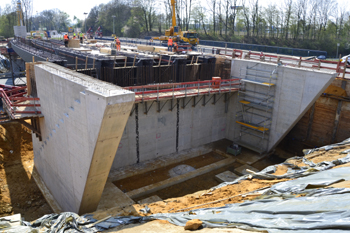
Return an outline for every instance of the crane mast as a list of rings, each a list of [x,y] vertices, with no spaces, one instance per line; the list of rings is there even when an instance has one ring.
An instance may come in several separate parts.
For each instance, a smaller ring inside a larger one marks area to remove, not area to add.
[[[175,2],[176,4],[175,0],[171,0],[172,14],[172,23],[173,29],[176,25],[176,19],[175,6]]]

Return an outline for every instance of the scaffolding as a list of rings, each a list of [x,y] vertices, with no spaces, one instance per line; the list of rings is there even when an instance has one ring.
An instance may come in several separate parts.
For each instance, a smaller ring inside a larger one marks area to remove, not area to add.
[[[249,67],[244,67],[240,69],[240,80],[239,103],[241,111],[237,112],[236,118],[236,122],[239,126],[239,135],[235,142],[240,145],[262,154],[268,150],[269,134],[272,122],[272,117],[276,86],[278,74],[277,70],[278,66],[272,71],[259,69],[255,66]],[[254,136],[258,141],[245,137],[247,135]]]

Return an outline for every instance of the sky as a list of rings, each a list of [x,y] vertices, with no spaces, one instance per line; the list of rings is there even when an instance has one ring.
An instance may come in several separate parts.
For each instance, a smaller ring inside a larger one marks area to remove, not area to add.
[[[34,9],[32,14],[34,15],[39,12],[52,9],[57,8],[69,14],[71,20],[73,20],[74,15],[75,16],[81,19],[84,19],[84,12],[89,13],[93,7],[102,3],[107,3],[112,0],[95,0],[97,1],[89,0],[52,0],[54,1],[48,0],[33,0]],[[281,3],[281,0],[259,0],[259,5],[267,5],[271,2]],[[8,4],[11,4],[11,0],[0,0],[0,7],[3,8]],[[338,0],[339,6],[347,6],[349,0]],[[208,0],[200,0],[206,2]]]
[[[35,15],[37,11],[38,13],[43,11],[57,8],[69,14],[69,15],[72,21],[74,16],[75,16],[81,19],[85,19],[84,12],[89,13],[91,9],[93,7],[102,3],[107,3],[111,1],[112,0],[99,0],[95,1],[91,0],[53,0],[33,0],[33,15]],[[0,7],[3,8],[7,5],[5,4],[11,4],[11,0],[0,0]]]

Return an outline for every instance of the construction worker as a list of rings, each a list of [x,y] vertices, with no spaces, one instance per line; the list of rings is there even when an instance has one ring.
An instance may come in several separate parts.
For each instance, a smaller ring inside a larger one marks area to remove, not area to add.
[[[83,43],[83,33],[81,31],[79,35],[80,39],[80,43]]]
[[[174,52],[177,53],[178,53],[178,45],[175,41],[174,43]]]
[[[173,43],[173,41],[171,37],[169,37],[168,42],[168,51],[172,51]]]
[[[64,41],[65,47],[68,47],[68,44],[69,38],[67,34],[65,34],[64,37]]]
[[[73,34],[73,39],[76,39],[76,33]]]
[[[121,47],[121,45],[120,41],[118,37],[115,37],[116,50],[119,51],[120,51]]]

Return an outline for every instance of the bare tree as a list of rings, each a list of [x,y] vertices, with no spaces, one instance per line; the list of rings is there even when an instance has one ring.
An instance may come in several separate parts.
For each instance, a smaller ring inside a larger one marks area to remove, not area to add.
[[[217,0],[211,0],[212,9],[213,25],[213,33],[215,36],[216,32],[216,6]]]
[[[325,31],[329,18],[334,14],[338,7],[337,4],[338,3],[334,0],[319,0],[319,9],[318,7],[319,13],[319,30],[318,37],[320,38],[322,31]]]
[[[267,22],[269,28],[269,32],[270,36],[274,37],[275,35],[276,26],[277,25],[278,12],[276,4],[270,4],[265,8],[264,15],[265,13],[265,18]]]
[[[285,39],[288,39],[289,31],[290,22],[292,13],[293,1],[294,0],[285,0],[284,5],[285,3]]]
[[[259,13],[259,0],[256,0],[251,3],[252,7],[251,17],[252,25],[252,32],[254,36],[255,32],[257,32],[257,28]]]
[[[247,6],[245,1],[243,1],[242,6],[242,12],[244,20],[244,24],[246,28],[247,33],[247,37],[251,36],[250,35],[250,22],[251,24],[250,17],[251,13],[249,7],[250,6]]]
[[[33,0],[22,0],[23,11],[24,15],[24,19],[26,23],[25,24],[28,32],[29,30],[30,32],[31,27],[29,19],[32,17],[33,9]]]

